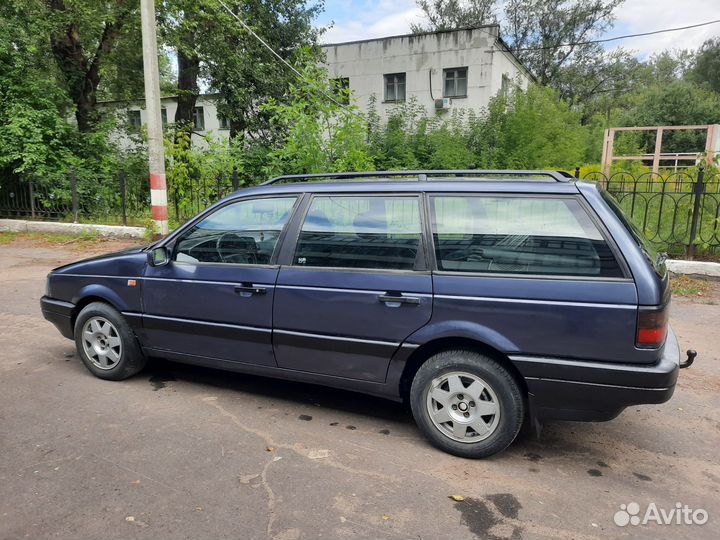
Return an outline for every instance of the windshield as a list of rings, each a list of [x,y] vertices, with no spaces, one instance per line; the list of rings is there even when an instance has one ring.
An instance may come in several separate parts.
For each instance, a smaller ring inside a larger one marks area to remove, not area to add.
[[[642,231],[628,218],[615,198],[608,192],[604,190],[600,194],[608,204],[610,208],[615,214],[631,235],[637,244],[655,268],[659,267],[664,262],[664,258],[656,249],[651,242],[647,239]]]

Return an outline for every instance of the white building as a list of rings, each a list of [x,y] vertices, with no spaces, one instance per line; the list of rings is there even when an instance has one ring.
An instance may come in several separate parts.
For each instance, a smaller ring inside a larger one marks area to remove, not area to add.
[[[370,97],[374,95],[379,113],[385,116],[391,107],[414,96],[428,113],[448,111],[454,108],[468,108],[477,109],[487,106],[492,97],[516,83],[525,89],[533,76],[510,51],[500,37],[498,25],[488,25],[477,28],[403,35],[326,45],[322,46],[330,76],[349,88],[361,109],[366,111]]]
[[[488,105],[491,98],[515,85],[525,88],[533,77],[509,50],[500,37],[498,25],[487,25],[479,28],[411,34],[325,45],[326,65],[330,76],[341,85],[350,89],[361,110],[367,111],[371,96],[375,96],[377,111],[385,117],[392,107],[413,97],[423,106],[428,114],[444,114],[453,109],[479,109]],[[218,137],[228,137],[230,124],[217,114],[216,95],[206,94],[199,97],[196,104],[193,143],[201,145],[208,134]],[[125,102],[105,102],[100,105],[107,113],[114,112],[121,126],[126,125],[118,137],[129,146],[133,141],[133,131],[139,133],[146,120],[144,101],[140,100],[129,105]],[[177,105],[177,97],[162,97],[163,123],[173,122]]]
[[[103,102],[99,104],[105,114],[115,114],[118,125],[121,129],[116,133],[119,140],[126,146],[130,146],[141,132],[141,127],[147,123],[147,119],[144,100],[138,100],[128,103],[127,101]],[[218,115],[215,94],[205,94],[198,97],[194,113],[193,144],[198,144],[202,146],[206,136],[225,137],[229,135],[230,126],[228,120]],[[163,125],[174,122],[177,105],[177,96],[169,96],[161,98],[161,112]]]

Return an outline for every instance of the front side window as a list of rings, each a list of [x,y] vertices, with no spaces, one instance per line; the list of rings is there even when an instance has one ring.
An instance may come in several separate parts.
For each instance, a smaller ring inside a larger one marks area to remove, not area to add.
[[[201,221],[184,233],[177,243],[174,252],[174,259],[179,262],[192,262],[242,264],[269,264],[276,248],[279,236],[291,213],[297,197],[255,199],[236,202],[223,207]]]
[[[405,196],[317,196],[313,200],[302,226],[293,263],[300,266],[409,270],[413,270],[420,247],[421,230],[418,198]]]
[[[395,74],[390,74],[384,75],[385,89],[385,102],[401,102],[406,100],[406,73],[397,73]]]
[[[458,98],[467,96],[467,67],[461,68],[444,69],[444,97],[453,97]]]
[[[568,198],[468,196],[436,196],[431,199],[434,241],[438,270],[466,272],[555,275],[564,276],[623,277],[621,268],[604,238],[578,201]]]

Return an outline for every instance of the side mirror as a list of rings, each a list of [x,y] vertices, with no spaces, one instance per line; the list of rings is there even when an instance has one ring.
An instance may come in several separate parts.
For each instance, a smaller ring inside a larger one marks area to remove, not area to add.
[[[148,264],[154,267],[163,266],[169,263],[170,259],[168,251],[166,247],[157,247],[148,252]]]

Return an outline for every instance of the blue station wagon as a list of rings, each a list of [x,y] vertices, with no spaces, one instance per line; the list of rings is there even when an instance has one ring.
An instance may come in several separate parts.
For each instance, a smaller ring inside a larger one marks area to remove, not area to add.
[[[667,322],[671,288],[663,259],[625,217],[611,195],[597,186],[551,171],[416,171],[287,176],[238,192],[212,206],[167,237],[150,246],[81,261],[51,271],[41,303],[44,316],[67,338],[74,339],[82,361],[96,377],[119,381],[140,372],[149,357],[325,385],[408,402],[421,432],[437,447],[462,457],[485,457],[505,449],[525,424],[535,428],[548,419],[599,421],[615,418],[627,405],[666,402],[673,393],[679,369],[692,363],[694,351],[681,364],[678,343]]]

